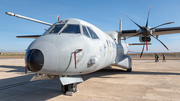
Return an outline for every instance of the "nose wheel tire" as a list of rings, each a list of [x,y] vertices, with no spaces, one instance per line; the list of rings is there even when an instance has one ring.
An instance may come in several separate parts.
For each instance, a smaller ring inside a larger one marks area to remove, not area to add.
[[[127,68],[127,72],[131,72],[132,70],[132,68],[129,68],[128,70]]]
[[[66,93],[68,90],[68,85],[61,85],[61,89],[64,94],[66,94]]]

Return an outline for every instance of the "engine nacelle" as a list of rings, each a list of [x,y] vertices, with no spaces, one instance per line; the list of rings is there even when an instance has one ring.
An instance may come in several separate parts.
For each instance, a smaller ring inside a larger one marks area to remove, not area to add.
[[[151,40],[152,36],[146,36],[146,39],[145,36],[141,34],[140,36],[139,34],[139,41],[142,42],[147,42],[145,41],[150,42],[151,42]]]

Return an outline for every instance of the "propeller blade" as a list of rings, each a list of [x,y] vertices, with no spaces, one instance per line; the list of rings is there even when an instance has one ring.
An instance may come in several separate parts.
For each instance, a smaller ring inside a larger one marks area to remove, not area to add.
[[[167,46],[162,42],[151,34],[150,35],[156,39],[168,50],[169,50]]]
[[[143,51],[144,51],[145,42],[144,42],[143,49],[142,49],[142,52],[141,52],[140,59],[142,57],[143,54]],[[146,36],[145,36],[145,40],[146,40]],[[147,41],[146,42],[147,42]],[[147,43],[146,43],[147,44]]]
[[[141,26],[136,23],[126,15],[127,18],[129,19],[141,29],[143,29]]]
[[[148,23],[149,15],[151,8],[151,6],[150,6],[147,18],[146,27],[148,27]]]
[[[158,27],[165,25],[175,23],[173,22],[167,22],[169,23],[165,23],[152,28],[149,30],[152,30]]]
[[[145,43],[145,41],[143,47],[141,54],[140,55],[140,59],[142,57],[144,49]]]
[[[146,40],[146,51],[148,51],[148,44]]]
[[[59,16],[58,14],[57,21],[59,21],[60,14]]]

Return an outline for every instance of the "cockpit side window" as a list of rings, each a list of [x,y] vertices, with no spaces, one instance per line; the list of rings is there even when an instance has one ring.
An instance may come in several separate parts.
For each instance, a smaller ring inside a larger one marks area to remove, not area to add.
[[[80,27],[81,26],[77,25],[68,24],[66,28],[61,32],[64,33],[68,33],[79,34],[80,32]]]
[[[87,27],[92,38],[93,39],[99,39],[99,38],[94,31],[89,28],[90,27]]]
[[[65,24],[58,24],[60,25],[55,25],[49,30],[47,34],[56,34],[61,30],[64,25]]]
[[[83,34],[88,37],[90,38],[89,34],[85,26],[82,26],[83,30]]]

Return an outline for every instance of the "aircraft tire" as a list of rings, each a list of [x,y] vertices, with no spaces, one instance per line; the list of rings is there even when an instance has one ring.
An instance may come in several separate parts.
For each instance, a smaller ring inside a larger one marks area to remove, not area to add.
[[[68,85],[63,85],[62,84],[61,89],[64,94],[66,94],[66,93],[68,90]]]
[[[127,72],[131,72],[132,70],[132,68],[129,68],[128,70],[127,68]]]
[[[77,84],[71,84],[67,85],[63,85],[61,86],[62,92],[66,94],[67,91],[77,92]]]
[[[73,84],[69,84],[68,87],[68,91],[77,92],[77,84],[75,83]]]

